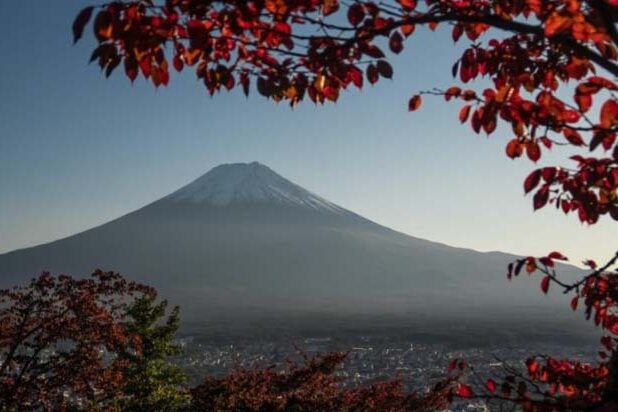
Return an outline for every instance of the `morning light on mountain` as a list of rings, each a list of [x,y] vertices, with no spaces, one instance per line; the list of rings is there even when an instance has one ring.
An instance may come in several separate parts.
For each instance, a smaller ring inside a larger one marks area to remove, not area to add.
[[[6,34],[0,38],[0,195],[0,412],[42,411],[185,412],[355,412],[618,411],[618,113],[618,1],[497,1],[185,0],[61,1],[0,2],[0,19]]]

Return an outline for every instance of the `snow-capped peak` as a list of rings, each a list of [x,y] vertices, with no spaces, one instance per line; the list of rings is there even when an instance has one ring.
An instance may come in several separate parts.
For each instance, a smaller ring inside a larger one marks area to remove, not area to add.
[[[224,164],[216,167],[194,181],[169,195],[166,199],[176,202],[189,202],[219,206],[223,206],[231,204],[251,204],[255,203],[264,204],[272,203],[281,205],[296,206],[339,213],[346,213],[344,209],[304,189],[279,175],[266,166],[258,162],[244,163]]]

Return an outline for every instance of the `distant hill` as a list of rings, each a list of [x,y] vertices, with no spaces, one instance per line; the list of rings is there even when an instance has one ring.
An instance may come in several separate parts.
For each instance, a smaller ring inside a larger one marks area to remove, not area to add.
[[[140,209],[103,225],[57,241],[0,255],[0,285],[6,287],[23,281],[44,270],[87,276],[95,268],[119,271],[129,278],[142,281],[157,287],[162,295],[181,305],[185,319],[205,320],[226,314],[241,317],[307,314],[408,314],[421,319],[487,317],[494,319],[548,318],[557,315],[573,316],[559,294],[542,295],[538,287],[540,278],[526,276],[509,283],[505,276],[506,266],[515,256],[497,252],[485,253],[445,245],[405,235],[377,224],[314,194],[289,181],[262,164],[256,162],[248,164],[227,164],[219,166],[173,193]],[[565,267],[568,276],[577,276],[577,269]]]

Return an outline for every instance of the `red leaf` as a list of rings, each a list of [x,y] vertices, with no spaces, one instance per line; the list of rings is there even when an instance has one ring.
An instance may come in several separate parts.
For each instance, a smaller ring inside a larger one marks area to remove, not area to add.
[[[181,59],[180,56],[181,55],[175,55],[173,59],[173,65],[175,69],[179,72],[183,70],[184,64]]]
[[[592,98],[590,94],[577,94],[573,97],[578,106],[581,112],[587,112],[590,108],[592,104]]]
[[[408,10],[412,10],[416,8],[417,2],[416,0],[398,0],[401,5],[403,8]]]
[[[472,128],[476,133],[480,133],[481,128],[483,124],[482,122],[483,118],[483,109],[482,107],[476,110],[475,110],[473,114],[472,115],[471,124]]]
[[[271,96],[273,92],[272,88],[272,84],[266,79],[262,77],[258,77],[257,84],[257,89],[259,93],[263,96],[267,98]]]
[[[547,256],[550,258],[556,260],[562,260],[566,261],[569,259],[560,253],[561,252],[554,251]]]
[[[454,42],[457,42],[463,33],[463,28],[461,24],[456,24],[453,28],[451,35]]]
[[[566,128],[563,132],[564,137],[568,140],[567,141],[573,145],[577,146],[581,146],[585,143],[584,142],[580,134],[576,131],[572,129]]]
[[[588,83],[594,86],[600,87],[607,88],[614,91],[618,91],[618,85],[617,85],[613,82],[605,78],[598,76],[593,76],[588,79]]]
[[[336,12],[339,8],[339,1],[337,0],[326,0],[322,1],[322,12],[324,16],[327,16],[331,14]]]
[[[536,259],[532,257],[529,257],[525,260],[526,264],[525,269],[528,274],[532,274],[533,273],[537,270]]]
[[[401,30],[404,35],[405,36],[407,37],[411,35],[415,30],[415,25],[413,24],[405,24],[401,26]]]
[[[581,116],[577,111],[573,110],[566,110],[562,113],[562,117],[565,122],[570,123],[575,123],[579,121],[581,117]]]
[[[403,39],[399,32],[395,31],[391,36],[389,42],[389,46],[392,52],[396,54],[399,54],[403,49]]]
[[[555,167],[546,167],[542,169],[542,175],[543,179],[547,182],[552,182],[556,175],[557,171]]]
[[[421,96],[419,95],[415,95],[409,100],[408,109],[410,111],[415,111],[421,106],[422,100]]]
[[[274,24],[274,29],[281,34],[286,35],[290,35],[292,31],[292,30],[291,26],[287,23],[283,22],[278,22]]]
[[[545,22],[545,34],[547,37],[551,37],[569,28],[573,23],[573,19],[565,15],[557,12],[553,12]]]
[[[458,386],[457,393],[458,396],[464,398],[469,398],[473,395],[472,390],[468,385],[463,384],[459,384]]]
[[[137,61],[133,58],[126,58],[124,61],[125,72],[127,76],[131,81],[132,82],[137,78],[138,72],[138,66]]]
[[[537,361],[532,358],[528,359],[527,358],[526,364],[528,369],[528,373],[531,375],[534,375],[539,369],[539,365]]]
[[[537,191],[533,198],[533,204],[534,210],[540,209],[541,208],[546,205],[547,202],[549,197],[549,190],[547,186],[543,186],[542,188]]]
[[[600,118],[600,122],[603,128],[609,128],[616,124],[618,116],[618,102],[611,99],[606,101],[603,105],[601,109]]]
[[[524,182],[524,190],[526,194],[533,190],[538,184],[540,180],[542,174],[541,169],[537,169],[528,175]]]
[[[78,14],[73,23],[72,27],[74,42],[75,43],[82,37],[85,26],[91,18],[94,7],[90,6],[81,10]]]
[[[350,66],[348,73],[348,75],[354,85],[360,89],[362,88],[363,84],[363,75],[361,70],[354,66]]]
[[[546,266],[550,267],[554,267],[554,264],[552,259],[548,257],[541,257],[540,259],[539,257],[539,262]]]
[[[601,144],[607,135],[606,132],[602,131],[595,131],[589,145],[589,149],[590,151],[594,151],[599,144]]]
[[[536,162],[540,159],[541,155],[541,151],[539,145],[535,142],[529,141],[526,145],[526,151],[528,158],[534,162]]]
[[[366,75],[368,79],[371,84],[375,84],[378,80],[379,78],[379,74],[377,69],[375,65],[371,64],[369,66],[368,64],[366,71]]]
[[[323,89],[323,93],[326,98],[334,102],[336,102],[339,96],[339,89],[336,87],[329,86],[325,86]]]
[[[572,310],[575,311],[577,309],[578,303],[578,297],[576,296],[571,300],[570,305]]]
[[[151,57],[148,55],[142,58],[139,62],[139,66],[143,73],[144,77],[149,78],[151,74],[152,70],[152,66]]]
[[[373,58],[377,59],[384,58],[384,54],[381,50],[381,49],[374,45],[369,45],[369,46],[363,49],[363,53]]]
[[[548,292],[550,282],[550,278],[549,276],[545,276],[542,280],[540,286],[543,293],[547,294]]]
[[[357,3],[355,3],[349,7],[347,15],[348,20],[351,24],[355,26],[361,23],[362,21],[365,17],[365,13],[362,5]]]
[[[444,94],[444,97],[446,101],[450,101],[452,97],[459,97],[461,93],[461,88],[460,88],[456,86],[452,86],[447,89]]]
[[[466,105],[462,107],[459,113],[459,119],[461,123],[464,123],[468,119],[471,107],[471,105]]]
[[[113,28],[112,23],[112,16],[110,12],[105,10],[99,12],[95,18],[93,29],[96,37],[99,42],[103,42],[111,37]]]
[[[519,141],[517,138],[514,138],[507,144],[506,149],[506,155],[512,159],[514,159],[521,156],[523,152],[523,146]]]
[[[496,389],[496,382],[492,379],[488,379],[485,384],[486,387],[489,392],[494,393]]]
[[[116,53],[108,62],[105,72],[105,77],[109,77],[113,71],[121,62],[121,58]]]
[[[547,149],[551,149],[552,147],[552,141],[548,138],[544,136],[542,137],[539,138],[539,139]]]
[[[392,67],[387,61],[383,60],[379,60],[377,63],[377,68],[378,72],[382,77],[386,78],[391,79],[393,75],[393,71]]]

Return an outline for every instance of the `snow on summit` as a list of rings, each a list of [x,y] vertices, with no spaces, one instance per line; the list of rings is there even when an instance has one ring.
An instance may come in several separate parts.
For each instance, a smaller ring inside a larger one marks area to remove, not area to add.
[[[223,206],[231,204],[271,203],[290,206],[296,206],[339,213],[345,213],[344,209],[308,191],[284,178],[266,166],[258,162],[240,163],[219,165],[189,184],[169,195],[166,200],[177,202],[189,202],[219,206]]]

